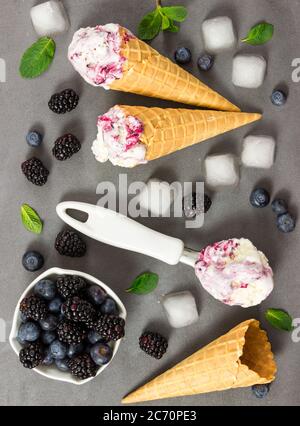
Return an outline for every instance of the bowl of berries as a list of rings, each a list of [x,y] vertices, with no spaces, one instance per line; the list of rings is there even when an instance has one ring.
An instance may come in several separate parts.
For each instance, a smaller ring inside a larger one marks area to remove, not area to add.
[[[110,363],[117,352],[121,341],[125,334],[125,321],[127,313],[124,305],[115,293],[105,284],[92,276],[82,272],[57,268],[51,268],[39,276],[30,284],[22,295],[15,310],[12,327],[9,339],[11,345],[24,367],[31,369],[48,378],[80,385],[86,383],[102,372]]]

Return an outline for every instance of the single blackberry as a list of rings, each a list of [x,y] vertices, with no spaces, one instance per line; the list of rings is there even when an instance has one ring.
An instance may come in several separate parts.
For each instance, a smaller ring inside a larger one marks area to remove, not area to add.
[[[80,343],[86,338],[87,332],[81,325],[67,320],[62,320],[58,325],[56,331],[59,340],[70,345],[73,344],[78,344]]]
[[[21,349],[19,353],[19,359],[25,368],[33,369],[34,368],[41,364],[43,357],[43,353],[41,345],[39,342],[37,342],[28,345]]]
[[[99,315],[97,320],[93,324],[92,328],[104,338],[110,341],[116,341],[125,336],[125,323],[124,319],[117,316],[109,315]]]
[[[47,177],[48,179],[49,172],[40,160],[34,157],[22,163],[21,168],[23,173],[30,182],[38,186],[43,186],[47,181]]]
[[[74,322],[78,322],[88,324],[86,323],[91,323],[95,320],[96,316],[96,312],[93,306],[88,302],[76,296],[74,296],[69,298],[63,303],[62,308],[62,312],[65,317],[69,320]]]
[[[85,289],[87,285],[86,281],[82,278],[78,276],[64,275],[66,276],[61,276],[57,277],[56,284],[57,290],[59,294],[60,295],[64,298],[66,299],[72,296],[77,295],[83,290]]]
[[[87,379],[96,375],[97,371],[99,368],[94,362],[89,354],[85,353],[84,353],[72,359],[68,362],[68,366],[72,375],[82,380]]]
[[[158,333],[150,332],[148,331],[143,333],[139,339],[139,343],[140,347],[144,352],[153,357],[157,359],[163,358],[162,357],[166,352],[168,345],[167,339]]]
[[[44,320],[47,314],[47,307],[44,301],[38,297],[34,295],[30,295],[32,296],[26,297],[21,301],[20,306],[20,312],[25,315],[26,318],[31,319],[35,321]]]
[[[207,194],[206,195],[205,193],[203,198],[199,193],[192,193],[183,199],[183,213],[185,217],[190,219],[198,215],[205,213],[207,213],[211,206],[212,202],[210,198]]]
[[[81,149],[81,144],[77,138],[73,135],[69,133],[64,135],[56,140],[53,147],[52,152],[56,159],[60,161],[62,161],[66,160],[76,153]]]
[[[72,257],[81,257],[85,255],[86,251],[86,245],[85,243],[78,234],[72,231],[62,231],[57,235],[55,243],[55,247],[59,254]]]
[[[69,112],[76,108],[76,105],[77,107],[79,101],[79,97],[74,90],[70,89],[67,89],[63,91],[62,92],[53,94],[50,99],[48,103],[49,108],[54,112],[58,114],[63,114],[67,112]]]

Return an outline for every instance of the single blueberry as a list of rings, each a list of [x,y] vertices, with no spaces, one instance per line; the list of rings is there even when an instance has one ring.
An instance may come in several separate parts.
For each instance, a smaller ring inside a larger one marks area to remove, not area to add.
[[[115,315],[119,314],[118,313],[118,309],[115,301],[109,297],[107,297],[107,298],[104,302],[100,307],[100,310],[102,314]]]
[[[83,343],[78,343],[80,344],[73,344],[69,345],[67,352],[67,356],[70,358],[72,358],[80,354],[84,351],[84,347]]]
[[[287,203],[284,200],[280,199],[275,199],[272,203],[272,208],[273,212],[277,214],[278,215],[282,214],[287,213],[288,209],[287,207]]]
[[[100,286],[96,285],[91,285],[87,290],[87,295],[90,301],[95,304],[98,305],[100,305],[105,301],[106,295],[107,297],[106,293]]]
[[[41,339],[44,344],[48,346],[56,339],[56,333],[55,333],[52,331],[46,331],[42,333]]]
[[[63,359],[66,357],[67,351],[67,345],[63,343],[58,340],[55,340],[51,343],[50,348],[53,359]]]
[[[180,64],[186,64],[190,62],[192,58],[192,56],[191,51],[187,48],[183,47],[179,47],[175,52],[175,61]]]
[[[262,399],[262,398],[266,397],[269,392],[270,388],[270,385],[268,384],[258,384],[252,386],[252,391],[256,398]]]
[[[294,217],[290,214],[289,213],[285,213],[280,215],[277,217],[277,226],[280,231],[284,233],[288,233],[292,232],[295,228],[296,224]]]
[[[101,343],[97,343],[90,349],[90,353],[91,357],[96,364],[100,366],[106,364],[111,360],[112,356],[112,349],[107,344]]]
[[[28,322],[21,324],[21,325],[18,331],[18,336],[21,341],[32,342],[36,341],[39,338],[40,334],[40,329],[38,325],[36,323],[28,321]]]
[[[270,200],[270,196],[268,192],[265,189],[261,188],[257,188],[251,193],[250,198],[250,202],[253,207],[259,208],[263,208],[267,206],[269,204]]]
[[[274,90],[272,94],[271,99],[272,103],[277,106],[282,106],[286,103],[287,99],[287,96],[283,91],[279,90]]]
[[[64,359],[56,359],[55,362],[56,367],[61,371],[65,372],[69,371],[69,367],[68,364],[69,360],[66,358]]]
[[[44,264],[44,260],[43,256],[39,253],[35,251],[29,251],[24,254],[22,259],[22,263],[24,267],[27,271],[33,272],[38,270],[41,269]]]
[[[55,297],[56,291],[56,286],[54,282],[50,280],[46,279],[42,280],[40,280],[35,286],[34,288],[34,292],[41,297],[47,300],[51,300]]]
[[[54,359],[52,355],[50,347],[47,347],[44,352],[44,356],[42,361],[42,365],[47,366],[53,365]]]
[[[43,319],[39,321],[41,328],[45,331],[52,331],[56,329],[58,324],[58,319],[56,315],[50,314]]]
[[[52,300],[51,300],[48,306],[49,311],[52,313],[60,313],[62,303],[63,303],[62,299],[60,297],[56,297]]]
[[[22,323],[24,323],[28,321],[28,319],[25,314],[20,312],[20,319]]]
[[[41,145],[43,138],[41,134],[39,132],[35,131],[32,131],[28,133],[26,137],[26,142],[27,140],[28,145],[35,148],[35,147],[39,147]]]
[[[214,57],[209,54],[205,53],[199,57],[197,62],[198,68],[202,71],[209,71],[212,67],[214,63]]]
[[[100,334],[95,331],[91,331],[89,332],[87,337],[89,342],[93,345],[98,342],[102,340],[103,340],[103,338]]]

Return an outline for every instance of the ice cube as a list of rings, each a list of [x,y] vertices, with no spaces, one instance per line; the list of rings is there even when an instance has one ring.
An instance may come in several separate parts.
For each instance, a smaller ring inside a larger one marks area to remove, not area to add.
[[[267,67],[267,63],[264,57],[260,56],[250,55],[244,54],[246,55],[237,55],[233,60],[232,81],[235,86],[246,88],[259,88],[263,83],[265,76]]]
[[[151,178],[147,183],[145,187],[138,196],[138,201],[140,205],[141,209],[145,210],[150,212],[152,216],[156,217],[161,216],[169,217],[170,215],[171,206],[177,196],[176,188],[166,182],[160,181],[162,180]]]
[[[242,163],[247,167],[251,167],[267,169],[271,167],[274,163],[275,147],[275,141],[273,137],[269,136],[249,136],[244,139],[243,148],[241,159]]]
[[[204,167],[205,167],[206,179],[207,184],[213,187],[224,186],[230,186],[237,185],[239,181],[239,171],[237,162],[235,156],[231,154],[220,154],[206,157]]]
[[[166,313],[168,320],[170,324],[173,328],[181,328],[189,325],[197,321],[199,316],[198,313],[195,299],[191,292],[187,291],[180,291],[182,292],[171,293],[163,297],[162,303]]]
[[[228,16],[222,16],[211,19],[205,20],[202,25],[202,32],[206,51],[213,53],[216,53],[223,50],[231,49],[235,47],[237,43],[237,41],[232,21]]]
[[[69,27],[69,20],[67,14],[63,5],[60,1],[48,1],[32,7],[30,12],[33,25],[36,32],[39,36],[47,36],[62,33],[67,31]]]

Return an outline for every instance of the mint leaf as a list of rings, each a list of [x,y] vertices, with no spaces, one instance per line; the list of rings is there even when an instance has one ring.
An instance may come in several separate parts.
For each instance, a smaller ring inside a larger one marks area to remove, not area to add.
[[[173,24],[175,23],[171,22],[169,27],[168,30],[169,31],[175,33],[179,32],[179,27]]]
[[[42,37],[30,47],[26,50],[22,57],[19,69],[21,76],[29,79],[37,77],[43,73],[48,69],[52,62],[55,54],[56,46],[54,41],[50,38],[46,37]]]
[[[42,232],[43,225],[41,220],[38,214],[27,204],[23,204],[21,207],[21,217],[24,227],[29,231],[34,233],[39,234]]]
[[[169,18],[165,15],[162,15],[162,27],[161,25],[162,30],[165,30],[169,28],[171,23],[170,22]]]
[[[286,312],[282,310],[278,309],[268,309],[265,314],[265,316],[269,323],[274,327],[281,330],[288,331],[292,331],[293,327],[292,323],[293,321],[290,315]]]
[[[177,22],[182,22],[186,19],[187,15],[187,9],[183,6],[172,6],[168,7],[162,7],[161,9],[162,13],[168,17],[168,18]]]
[[[161,28],[162,24],[162,16],[159,11],[159,9],[156,9],[156,10],[144,16],[141,21],[138,28],[138,35],[140,39],[145,40],[151,40],[157,36]]]
[[[159,278],[157,274],[149,272],[148,273],[144,273],[138,276],[133,282],[130,288],[127,289],[126,292],[135,294],[140,295],[151,293],[157,286]]]
[[[265,43],[272,39],[274,32],[274,27],[272,24],[266,23],[261,23],[251,28],[246,38],[245,38],[241,41],[255,46],[258,45],[266,44]]]

